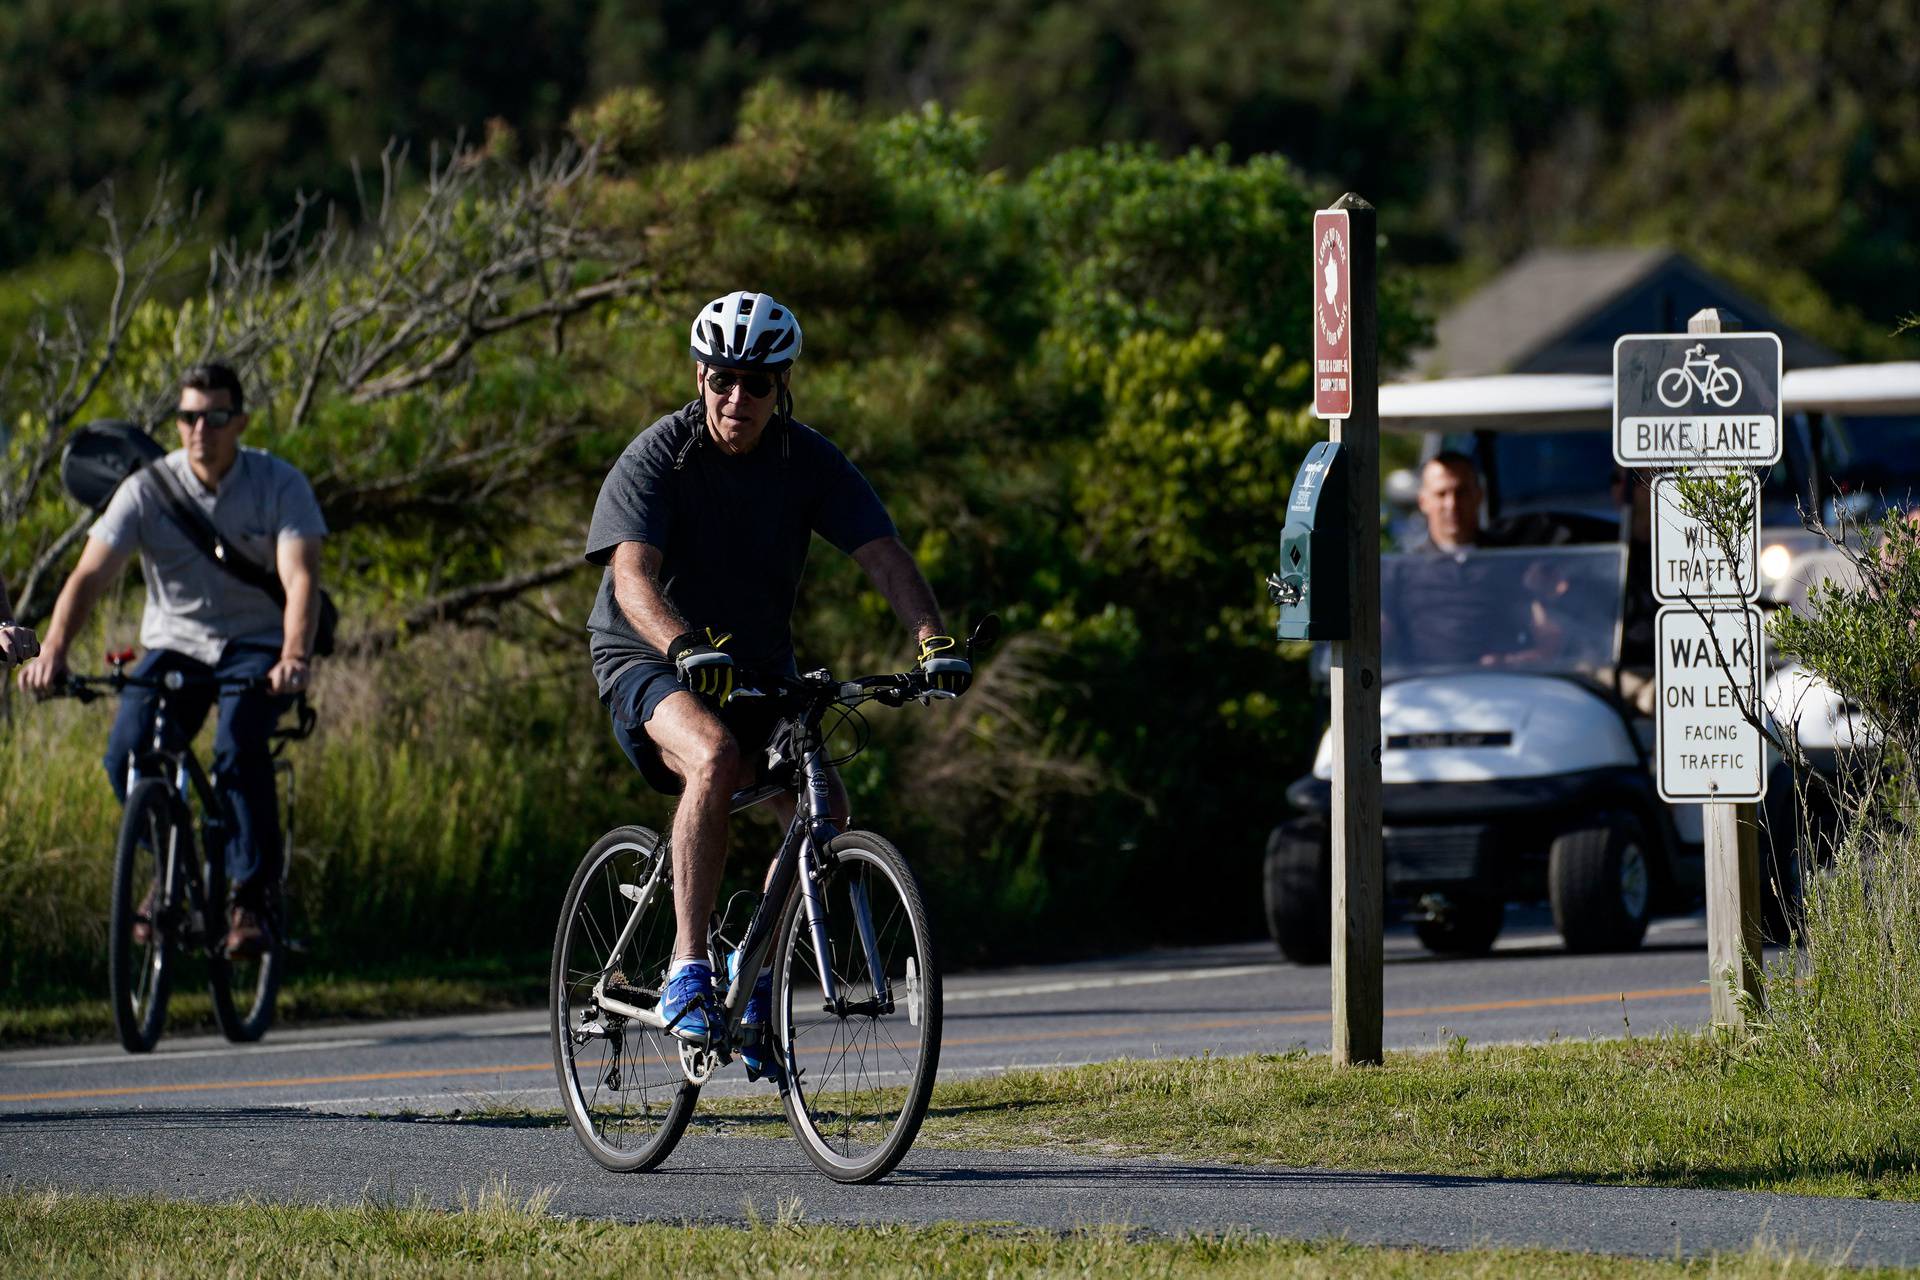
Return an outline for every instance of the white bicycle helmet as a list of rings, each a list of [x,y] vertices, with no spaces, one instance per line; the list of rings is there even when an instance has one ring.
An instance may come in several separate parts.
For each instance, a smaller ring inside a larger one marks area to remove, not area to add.
[[[691,352],[695,359],[711,367],[776,372],[789,368],[802,350],[801,329],[791,311],[769,294],[737,291],[711,301],[697,313],[691,328]]]

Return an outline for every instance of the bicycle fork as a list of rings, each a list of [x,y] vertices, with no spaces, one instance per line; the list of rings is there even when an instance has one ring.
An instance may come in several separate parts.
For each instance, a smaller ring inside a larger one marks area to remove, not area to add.
[[[823,892],[825,866],[817,855],[836,834],[831,822],[830,785],[828,772],[818,747],[806,756],[809,809],[809,834],[801,852],[806,873],[802,881],[803,903],[815,952],[824,1010],[844,1017],[849,1010],[834,973]],[[893,1001],[882,962],[864,883],[849,878],[849,903],[875,992],[875,1002],[882,1011],[891,1012]]]

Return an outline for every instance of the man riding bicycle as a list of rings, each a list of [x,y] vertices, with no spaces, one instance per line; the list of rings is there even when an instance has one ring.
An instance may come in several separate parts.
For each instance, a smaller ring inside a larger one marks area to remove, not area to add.
[[[640,433],[623,452],[602,485],[590,526],[585,558],[606,568],[589,620],[593,671],[617,741],[651,786],[680,798],[671,829],[676,927],[674,959],[660,1011],[675,1035],[694,1042],[707,1038],[715,978],[707,958],[707,931],[727,853],[730,796],[755,781],[773,719],[759,704],[732,703],[737,667],[777,674],[796,672],[790,620],[812,535],[817,532],[858,563],[917,642],[919,665],[940,692],[957,697],[971,682],[971,667],[946,631],[934,596],[869,482],[832,442],[793,418],[789,374],[803,342],[792,312],[768,294],[736,291],[706,304],[692,322],[691,343],[697,398]],[[764,1034],[770,1009],[770,970],[762,969],[741,1021]],[[836,774],[832,781],[833,820],[844,827],[848,800]],[[783,825],[792,819],[793,796],[774,797]],[[756,1074],[766,1060],[749,1049],[742,1058]]]
[[[264,948],[283,855],[269,736],[309,678],[309,659],[318,622],[319,557],[326,526],[308,480],[292,464],[238,442],[248,423],[241,382],[227,365],[210,364],[191,369],[181,380],[177,413],[181,447],[122,482],[89,533],[84,551],[55,603],[39,657],[20,670],[19,686],[42,696],[54,692],[67,675],[69,647],[100,597],[138,551],[147,589],[140,638],[147,651],[133,674],[158,679],[175,672],[186,678],[182,688],[168,692],[168,723],[179,747],[194,737],[216,698],[219,706],[211,776],[233,805],[234,826],[225,854],[233,896],[224,948],[234,959],[258,956]],[[103,762],[117,797],[126,800],[129,764],[150,740],[160,690],[131,686],[124,691]],[[174,503],[194,503],[227,549],[274,566],[285,597],[284,607],[207,556],[183,524]],[[135,941],[145,943],[155,896],[151,891],[134,928]],[[269,682],[265,693],[218,683],[262,676]]]

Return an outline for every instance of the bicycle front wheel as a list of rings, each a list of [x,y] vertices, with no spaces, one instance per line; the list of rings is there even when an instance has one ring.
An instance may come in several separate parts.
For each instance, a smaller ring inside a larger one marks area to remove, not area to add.
[[[902,856],[887,840],[868,832],[850,832],[835,839],[826,852],[827,871],[820,881],[819,920],[810,920],[803,891],[796,889],[787,908],[775,956],[774,1028],[786,1070],[782,1093],[788,1121],[814,1165],[836,1182],[872,1182],[892,1170],[911,1146],[927,1110],[938,1066],[942,1005],[940,973],[918,881]],[[832,975],[833,1000],[825,998],[826,974]]]
[[[621,1172],[650,1169],[664,1160],[683,1135],[700,1093],[681,1068],[677,1040],[657,1027],[600,1006],[595,988],[645,1012],[657,1009],[673,954],[675,929],[669,843],[647,828],[628,826],[612,830],[592,847],[576,872],[560,916],[550,976],[550,1012],[553,1055],[564,1109],[579,1140],[602,1167]]]
[[[285,924],[283,913],[276,904],[269,912],[266,947],[255,957],[229,957],[217,949],[220,939],[215,937],[216,951],[209,956],[208,979],[215,1021],[226,1039],[237,1044],[258,1041],[271,1026],[281,978]],[[224,890],[209,894],[214,904],[225,901]]]
[[[163,780],[152,778],[139,780],[128,795],[118,840],[109,922],[109,988],[116,1029],[127,1052],[148,1053],[158,1041],[164,1024],[171,983],[172,947],[184,925],[185,905],[176,868],[189,851],[184,846],[173,793]],[[176,874],[168,884],[166,873],[170,853],[175,853]]]

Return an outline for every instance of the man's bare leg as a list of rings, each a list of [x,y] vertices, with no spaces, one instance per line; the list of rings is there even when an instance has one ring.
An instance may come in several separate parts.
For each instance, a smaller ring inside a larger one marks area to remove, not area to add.
[[[675,963],[691,960],[707,962],[706,935],[728,853],[728,822],[731,794],[740,785],[743,763],[738,745],[725,725],[693,694],[683,691],[671,694],[660,703],[644,727],[669,768],[682,779],[685,788],[674,814],[671,834],[676,928]]]

